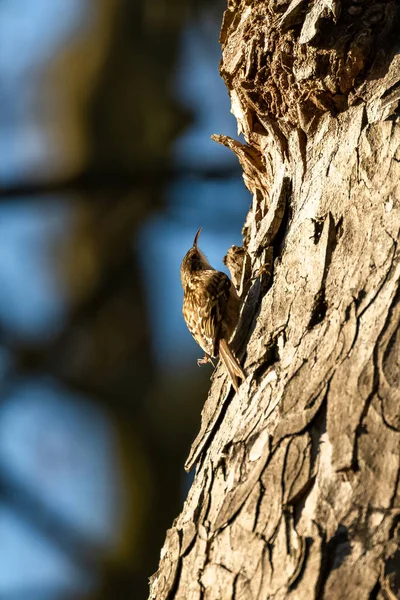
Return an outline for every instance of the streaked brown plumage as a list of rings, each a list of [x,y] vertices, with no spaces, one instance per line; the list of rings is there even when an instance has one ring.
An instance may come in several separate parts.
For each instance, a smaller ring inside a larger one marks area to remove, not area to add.
[[[238,388],[238,378],[245,379],[245,374],[231,351],[229,344],[238,322],[240,309],[240,300],[233,284],[227,275],[213,268],[197,245],[201,227],[195,237],[193,245],[183,259],[180,270],[182,286],[184,291],[183,308],[183,316],[190,332],[195,340],[204,351],[206,356],[198,361],[198,365],[209,361],[211,357],[220,357],[226,366],[236,392]]]

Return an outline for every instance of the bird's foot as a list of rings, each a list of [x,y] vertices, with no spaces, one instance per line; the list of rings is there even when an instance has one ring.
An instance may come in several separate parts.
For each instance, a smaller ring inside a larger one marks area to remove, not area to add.
[[[266,275],[270,276],[271,274],[269,267],[271,267],[271,264],[269,263],[264,263],[256,272],[254,276],[250,279],[254,280],[261,276],[265,274]]]
[[[215,366],[210,356],[206,354],[202,359],[197,359],[197,363],[199,367],[204,364],[208,364],[210,361],[213,366],[215,369]]]

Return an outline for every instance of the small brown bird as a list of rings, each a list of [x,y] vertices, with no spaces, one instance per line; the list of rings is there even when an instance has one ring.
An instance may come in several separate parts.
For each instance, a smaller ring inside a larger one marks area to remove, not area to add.
[[[226,274],[215,269],[210,265],[206,257],[198,247],[198,239],[202,228],[200,228],[195,237],[193,245],[183,259],[180,271],[181,280],[184,293],[183,306],[183,315],[188,328],[194,339],[205,352],[205,358],[197,360],[199,365],[210,361],[212,357],[220,357],[226,366],[236,392],[238,389],[238,378],[245,380],[245,374],[231,351],[229,344],[238,322],[241,303],[233,284]]]

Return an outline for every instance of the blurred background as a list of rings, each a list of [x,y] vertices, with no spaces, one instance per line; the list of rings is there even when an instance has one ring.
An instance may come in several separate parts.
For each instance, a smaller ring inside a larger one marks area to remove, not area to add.
[[[218,73],[220,54],[218,38],[225,2],[220,0],[4,0],[0,1],[0,543],[0,600],[22,600],[147,598],[149,576],[156,570],[166,530],[180,511],[192,479],[182,470],[191,442],[199,429],[201,409],[207,394],[212,366],[197,367],[196,358],[203,355],[187,331],[181,315],[180,261],[192,243],[197,229],[202,226],[201,246],[214,266],[222,268],[221,258],[232,244],[241,244],[241,229],[250,201],[235,156],[209,139],[213,132],[238,137],[226,89]]]

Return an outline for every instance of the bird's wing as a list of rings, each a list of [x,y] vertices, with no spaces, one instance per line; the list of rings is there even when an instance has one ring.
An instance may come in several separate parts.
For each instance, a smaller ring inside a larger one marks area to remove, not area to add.
[[[195,340],[199,344],[206,354],[213,356],[218,356],[218,345],[221,322],[224,316],[228,299],[230,294],[231,282],[225,273],[214,270],[204,270],[198,272],[199,281],[193,281],[192,293],[185,294],[184,310],[187,325]],[[192,308],[186,307],[190,310],[185,310],[185,303],[192,303]],[[190,318],[186,317],[190,314]]]

